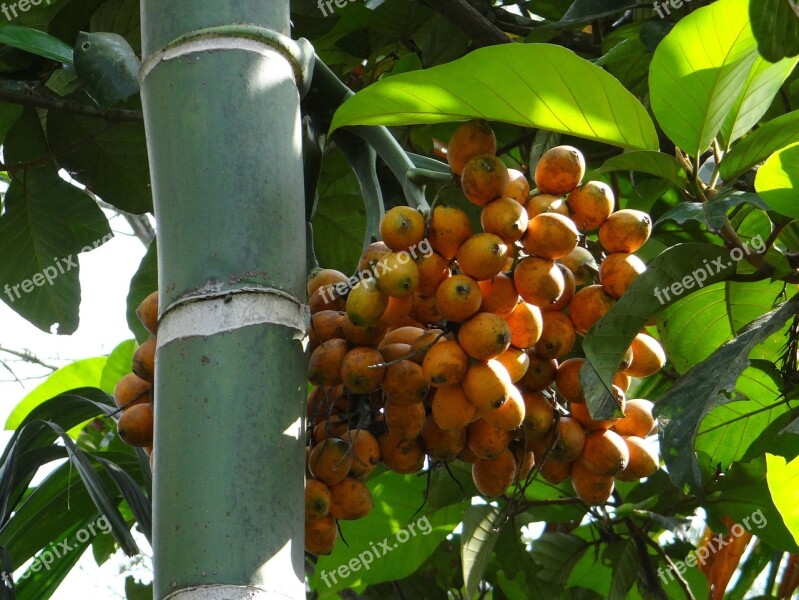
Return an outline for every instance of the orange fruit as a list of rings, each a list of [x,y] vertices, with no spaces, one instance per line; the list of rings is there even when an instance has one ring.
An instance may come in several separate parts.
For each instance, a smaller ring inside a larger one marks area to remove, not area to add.
[[[554,410],[552,405],[548,399],[540,392],[533,392],[523,391],[522,396],[525,408],[525,412],[522,426],[525,439],[527,444],[540,438],[550,431],[554,423]]]
[[[382,382],[386,369],[383,365],[384,360],[382,354],[375,349],[367,347],[356,347],[346,354],[341,365],[341,379],[343,383],[350,391],[360,394],[366,394],[377,390]]]
[[[514,455],[516,466],[516,474],[514,478],[514,483],[525,483],[535,465],[534,452],[526,450],[524,444],[513,443],[509,448]]]
[[[571,477],[574,462],[559,463],[555,461],[547,460],[541,465],[537,454],[535,460],[539,467],[539,471],[543,479],[552,484],[555,485],[565,482]]]
[[[629,460],[629,451],[622,437],[610,430],[597,430],[589,433],[585,438],[585,444],[581,456],[576,460],[595,474],[609,477],[614,476],[625,468]]]
[[[590,181],[570,192],[567,200],[567,204],[577,228],[583,232],[591,231],[599,228],[612,213],[615,205],[615,199],[612,189],[606,183],[595,181]]]
[[[468,369],[469,363],[468,356],[456,341],[444,340],[429,349],[424,358],[422,365],[423,374],[432,387],[446,387],[461,382]]]
[[[375,325],[360,327],[353,325],[344,314],[342,329],[344,334],[344,338],[352,344],[356,346],[365,346],[374,347],[380,342],[385,334],[385,328],[379,326],[379,322]]]
[[[613,253],[606,256],[600,266],[600,280],[603,287],[608,294],[614,298],[620,298],[621,296],[638,276],[645,272],[646,267],[642,260],[633,254],[623,253]]]
[[[499,237],[490,233],[479,233],[472,236],[463,243],[457,253],[458,266],[463,273],[477,281],[490,279],[496,276],[504,268],[509,252],[507,244]]]
[[[501,406],[509,397],[512,384],[510,377],[502,364],[495,360],[490,360],[485,363],[475,363],[470,366],[462,382],[463,390],[470,401],[479,409],[488,410]]]
[[[113,396],[115,403],[118,408],[124,409],[137,404],[152,402],[152,384],[145,381],[133,373],[128,373],[119,380],[115,387]]]
[[[465,164],[461,177],[461,187],[466,198],[474,204],[482,206],[500,197],[510,181],[507,166],[497,157],[490,154],[479,154],[474,156]]]
[[[620,388],[623,392],[627,392],[631,383],[631,377],[621,372],[617,372],[614,376],[612,383]]]
[[[409,317],[413,319],[418,323],[429,324],[437,323],[445,319],[438,310],[437,301],[435,296],[429,297],[414,293],[413,298],[413,303]]]
[[[372,327],[383,330],[389,327],[394,327],[407,321],[413,306],[414,299],[413,295],[401,298],[389,296],[387,307],[383,313]]]
[[[526,206],[526,211],[528,215],[528,219],[533,219],[536,215],[544,213],[557,213],[567,217],[571,216],[570,215],[566,202],[562,197],[548,194],[538,194],[530,199]]]
[[[575,419],[568,417],[561,417],[558,421],[553,430],[546,435],[546,446],[550,448],[549,452],[548,459],[558,462],[570,462],[578,458],[582,454],[585,442],[585,436],[582,425]]]
[[[155,360],[157,341],[155,337],[151,337],[139,346],[132,357],[132,371],[139,377],[150,384],[154,383],[155,367]]]
[[[153,427],[154,423],[153,414],[153,406],[149,403],[140,403],[131,406],[124,410],[118,421],[117,426],[119,437],[126,443],[132,446],[139,447],[153,446]]]
[[[333,386],[317,386],[308,394],[307,403],[307,417],[315,424],[325,419],[329,415],[347,412],[349,404],[342,384],[338,384]]]
[[[535,346],[535,350],[538,355],[543,358],[559,358],[569,353],[573,348],[576,341],[576,333],[575,328],[570,318],[566,315],[560,312],[548,311],[542,311],[543,326],[541,336]]]
[[[477,408],[467,397],[460,384],[443,387],[439,387],[435,391],[432,403],[432,416],[438,426],[444,430],[461,430],[474,420]]]
[[[336,338],[341,339],[346,338],[343,329],[344,323],[348,321],[345,314],[341,311],[323,310],[312,315],[310,328],[308,333],[310,348],[314,349],[324,342]]]
[[[590,431],[603,430],[609,429],[620,419],[616,418],[613,418],[605,420],[596,420],[591,417],[587,405],[583,403],[574,403],[569,406],[570,416],[580,422],[584,427]]]
[[[428,239],[434,251],[447,260],[454,259],[462,243],[474,234],[471,223],[465,212],[456,207],[438,205],[432,209],[428,231]]]
[[[427,397],[430,387],[423,373],[421,366],[409,360],[402,360],[401,362],[390,365],[387,369],[382,385],[383,392],[387,402],[398,404],[411,404],[423,402]]]
[[[632,436],[642,438],[646,438],[655,426],[656,421],[653,415],[653,409],[654,405],[651,401],[644,399],[630,399],[626,401],[624,413],[626,415],[614,424],[613,428],[620,436]]]
[[[589,506],[596,506],[604,504],[610,497],[614,489],[614,484],[613,477],[609,477],[595,474],[578,461],[574,463],[571,474],[573,488],[577,496]]]
[[[323,286],[316,290],[309,296],[308,303],[311,314],[326,310],[341,311],[345,309],[346,305],[346,298],[332,286]],[[335,284],[342,289],[345,295],[348,289],[348,283]]]
[[[391,344],[401,343],[410,345],[426,332],[421,327],[411,326],[402,326],[390,330],[386,333],[381,341],[378,345],[378,349]]]
[[[403,298],[411,296],[418,286],[420,275],[416,264],[407,252],[402,251],[389,254],[380,259],[375,268],[375,278],[378,289],[388,296]]]
[[[443,335],[443,331],[436,328],[432,328],[424,333],[411,343],[411,348],[412,356],[408,359],[422,366],[425,356],[432,347],[446,341]]]
[[[558,363],[554,358],[546,358],[539,355],[533,350],[527,351],[530,361],[529,365],[523,377],[518,383],[520,388],[524,390],[535,391],[539,391],[544,389],[551,385],[555,380]]]
[[[404,405],[387,402],[384,411],[386,425],[392,434],[402,439],[410,439],[415,438],[420,435],[425,421],[425,406],[421,403],[417,403]]]
[[[541,311],[537,306],[524,302],[520,302],[512,312],[505,318],[510,330],[510,342],[515,348],[527,349],[533,347],[540,338],[543,328],[543,319]]]
[[[378,289],[375,279],[369,278],[359,281],[350,291],[346,304],[346,313],[351,323],[360,327],[376,324],[388,306],[388,296]]]
[[[320,519],[305,522],[305,550],[314,555],[327,555],[332,552],[338,533],[336,521],[332,515],[328,515]]]
[[[466,431],[464,427],[456,430],[446,430],[439,427],[432,416],[427,417],[421,436],[426,453],[434,460],[448,462],[455,459],[464,447],[466,443]]]
[[[422,469],[424,462],[425,454],[422,446],[418,438],[410,439],[403,439],[388,432],[378,437],[378,441],[380,448],[381,459],[388,469],[403,474],[408,474],[415,473]]]
[[[464,123],[456,129],[449,141],[447,148],[447,159],[453,173],[461,175],[465,165],[473,156],[480,154],[495,154],[497,149],[496,139],[493,131],[485,120],[478,119]]]
[[[582,288],[576,292],[569,306],[569,315],[574,325],[577,332],[584,334],[612,308],[616,301],[613,297],[608,294],[601,285],[591,285]]]
[[[416,291],[425,296],[433,296],[441,283],[452,274],[447,261],[440,255],[434,252],[432,252],[426,255],[422,255],[416,259],[416,264],[419,276],[419,279]]]
[[[316,291],[324,287],[329,290],[339,283],[346,284],[349,278],[343,273],[334,269],[319,269],[312,272],[307,283],[307,291],[309,296],[313,295]]]
[[[330,487],[331,503],[330,514],[337,519],[346,520],[354,520],[362,518],[369,514],[373,507],[373,500],[371,492],[365,484],[358,480],[353,478],[345,478],[343,481]]]
[[[530,357],[526,352],[518,348],[512,346],[495,359],[505,367],[514,385],[518,381],[523,378],[530,364]]]
[[[459,322],[464,321],[476,313],[479,309],[482,302],[482,297],[476,281],[467,275],[454,275],[446,280],[439,286],[435,296],[437,309],[444,318],[449,321]]]
[[[362,253],[359,259],[358,266],[359,272],[367,271],[373,273],[375,270],[375,266],[378,262],[381,259],[393,251],[382,241],[377,241],[370,244]]]
[[[481,418],[471,423],[467,427],[467,444],[472,451],[478,458],[487,459],[493,458],[499,455],[507,448],[511,436],[510,432],[496,427]]]
[[[380,223],[380,232],[383,242],[394,252],[404,251],[418,244],[425,238],[425,220],[422,214],[417,210],[407,206],[396,206],[387,211]]]
[[[555,303],[546,306],[540,309],[546,311],[561,311],[568,307],[576,291],[576,285],[573,274],[571,272],[568,268],[561,264],[556,262],[556,265],[562,273],[564,278],[564,291]]]
[[[481,225],[484,231],[495,235],[502,239],[505,243],[510,244],[521,239],[527,229],[528,223],[528,216],[523,206],[515,200],[507,197],[500,197],[484,206],[481,212]]]
[[[634,339],[631,345],[633,356],[632,361],[629,367],[623,370],[624,373],[632,377],[647,377],[656,373],[665,366],[666,360],[666,356],[661,345],[657,340],[645,333],[639,333]]]
[[[617,252],[630,253],[634,252],[643,246],[650,236],[652,228],[652,220],[646,212],[630,209],[624,209],[611,214],[600,228],[598,236],[600,244],[606,252],[611,253]]]
[[[524,173],[518,170],[508,168],[509,182],[501,194],[502,197],[513,199],[521,205],[525,206],[529,200],[530,190],[530,186]]]
[[[380,461],[380,454],[379,445],[376,438],[368,431],[363,429],[350,429],[341,436],[342,440],[349,444],[351,448],[352,459],[352,464],[350,468],[349,476],[359,479],[363,479],[371,473]]]
[[[542,213],[531,218],[528,225],[527,230],[522,239],[522,244],[528,253],[544,258],[555,259],[568,255],[577,245],[580,235],[573,221],[568,217],[555,213]]]
[[[620,481],[636,481],[642,478],[651,476],[659,467],[659,460],[657,455],[648,443],[638,437],[631,436],[624,438],[629,454],[629,460],[625,469],[616,474],[615,478]]]
[[[472,358],[483,361],[495,358],[507,350],[511,342],[511,328],[505,320],[493,313],[478,313],[462,324],[458,332],[458,342],[465,352]]]
[[[494,409],[484,410],[480,413],[482,419],[500,429],[511,431],[516,429],[521,426],[525,416],[525,404],[521,393],[515,386],[511,386],[508,400],[499,407]]]
[[[572,146],[562,145],[547,150],[540,158],[535,170],[535,182],[540,192],[555,195],[563,195],[569,193],[580,184],[585,173],[585,161],[581,152]]]
[[[482,300],[480,308],[481,312],[490,312],[505,317],[510,314],[519,302],[519,297],[512,279],[503,273],[500,273],[491,279],[481,281],[477,282],[481,293]]]
[[[306,480],[305,495],[305,521],[311,521],[323,518],[329,514],[332,500],[329,488],[323,482],[313,479]]]
[[[536,257],[526,257],[519,261],[516,266],[513,275],[514,284],[520,296],[527,302],[542,308],[555,303],[565,291],[565,281],[562,272],[551,259]]]
[[[142,324],[152,335],[156,335],[159,315],[158,306],[158,291],[155,291],[150,294],[140,303],[136,309],[136,314],[139,320]]]
[[[349,444],[341,439],[331,437],[325,439],[312,448],[308,460],[308,467],[314,477],[330,486],[340,482],[346,477],[350,470],[353,459],[352,454],[349,450]]]
[[[345,357],[350,350],[350,346],[345,340],[339,339],[332,339],[323,343],[311,353],[308,368],[308,378],[310,382],[316,385],[322,385],[326,386],[335,385],[342,382],[341,375],[343,362]]]
[[[578,246],[567,255],[557,260],[570,270],[574,277],[576,285],[581,285],[593,282],[595,275],[598,271],[598,267],[596,261],[591,253],[586,249]]]
[[[325,439],[329,438],[340,437],[347,431],[348,424],[346,415],[332,415],[325,420],[324,418],[314,426],[311,437],[314,444],[318,444]]]
[[[582,386],[580,380],[580,371],[585,362],[584,358],[571,358],[560,363],[557,370],[555,382],[558,392],[561,396],[570,402],[577,403],[581,403],[585,401]]]
[[[476,487],[485,497],[496,497],[502,495],[513,482],[516,475],[516,460],[511,450],[505,449],[496,458],[486,459],[478,459],[472,466],[472,477]]]

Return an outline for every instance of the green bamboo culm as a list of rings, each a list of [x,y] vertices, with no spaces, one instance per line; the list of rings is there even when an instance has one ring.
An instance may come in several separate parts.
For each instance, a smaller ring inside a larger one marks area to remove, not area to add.
[[[303,512],[305,358],[302,342],[308,322],[305,301],[306,236],[299,104],[302,73],[296,57],[278,42],[289,34],[289,0],[196,1],[142,0],[143,65],[141,74],[143,106],[158,233],[160,319],[156,365],[156,424],[154,448],[154,598],[171,600],[261,598],[304,599]]]

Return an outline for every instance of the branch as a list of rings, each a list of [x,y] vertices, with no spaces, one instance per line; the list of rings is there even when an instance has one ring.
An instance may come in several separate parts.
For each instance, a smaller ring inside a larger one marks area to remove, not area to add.
[[[37,93],[30,89],[26,91],[11,90],[0,86],[0,100],[14,104],[54,110],[101,118],[111,122],[143,122],[143,116],[141,111],[122,109],[109,109],[105,110],[70,100],[63,100],[53,96]]]
[[[26,362],[39,365],[54,371],[58,369],[59,367],[46,363],[27,350],[19,351],[10,349],[0,346],[0,351],[17,357]]]
[[[497,27],[482,15],[465,0],[428,0],[424,3],[440,13],[465,33],[478,47],[489,46],[504,43],[511,43],[511,41],[503,31]]]

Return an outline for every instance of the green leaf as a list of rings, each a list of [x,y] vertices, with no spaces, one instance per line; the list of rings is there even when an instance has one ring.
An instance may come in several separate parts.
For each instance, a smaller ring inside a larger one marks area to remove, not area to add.
[[[479,585],[484,575],[499,535],[501,512],[498,508],[488,505],[476,505],[468,507],[463,516],[463,530],[461,534],[461,558],[466,599],[470,600],[476,597]]]
[[[618,14],[630,8],[637,7],[639,3],[635,0],[575,0],[557,24],[561,25],[583,23],[587,23],[596,19],[612,15]]]
[[[718,134],[727,115],[734,106],[757,54],[747,15],[748,0],[720,0],[708,6],[700,8],[681,19],[657,47],[651,65],[649,78],[652,109],[662,129],[675,144],[693,156],[701,154]]]
[[[609,547],[606,553],[610,555],[613,568],[613,572],[609,594],[609,600],[624,600],[628,597],[627,595],[637,578],[640,566],[637,549],[634,541],[630,539],[616,544],[612,547]]]
[[[136,309],[147,296],[158,289],[157,237],[150,244],[146,253],[142,259],[136,272],[132,278],[126,302],[127,306],[126,317],[129,328],[134,334],[137,341],[141,343],[147,340],[151,335],[140,322],[136,314]]]
[[[750,323],[736,338],[724,344],[706,360],[695,366],[679,379],[675,384],[658,402],[655,409],[657,415],[670,419],[668,425],[662,428],[660,433],[662,454],[672,479],[679,486],[689,485],[701,494],[701,477],[698,462],[693,451],[695,439],[703,418],[713,409],[738,399],[735,388],[739,376],[749,364],[749,356],[753,348],[783,327],[788,319],[796,312],[799,300],[792,298],[778,309],[767,314]],[[707,373],[713,373],[713,377],[708,377]]]
[[[757,164],[765,160],[776,151],[799,141],[799,109],[780,116],[759,126],[756,130],[749,134],[738,143],[732,149],[722,160],[720,164],[720,175],[725,181],[730,181],[736,178]]]
[[[102,119],[59,111],[50,111],[47,121],[47,135],[59,165],[66,169],[75,179],[85,185],[105,201],[119,209],[134,214],[142,214],[153,211],[151,188],[144,129],[141,123],[118,123],[111,127]],[[75,140],[80,140],[81,144],[75,144]]]
[[[130,45],[136,54],[141,54],[140,8],[138,0],[109,0],[100,5],[90,18],[90,30],[94,32],[109,32],[121,35]]]
[[[640,102],[609,74],[563,47],[546,44],[507,44],[477,50],[458,60],[422,71],[416,71],[381,80],[357,93],[342,105],[335,114],[331,130],[350,125],[401,125],[443,122],[479,118],[550,130],[633,149],[654,150],[659,146],[654,126]]]
[[[118,345],[109,355],[103,367],[98,387],[107,393],[113,395],[114,389],[118,381],[125,375],[131,372],[132,357],[138,346],[135,340],[126,340]]]
[[[612,417],[616,409],[615,402],[609,393],[612,380],[624,355],[632,341],[653,315],[673,303],[696,286],[701,287],[728,277],[735,268],[726,264],[718,271],[712,262],[729,255],[723,248],[708,244],[686,243],[676,245],[664,251],[648,264],[646,272],[637,278],[606,315],[590,329],[583,341],[583,350],[587,360],[581,371],[580,376],[589,409],[594,418],[603,419]],[[683,286],[684,281],[685,286],[681,291],[671,286],[678,285]],[[700,276],[706,276],[706,281],[699,282]]]
[[[125,580],[125,588],[126,600],[151,600],[153,597],[153,588],[152,583],[148,584],[139,583],[131,576],[127,576]]]
[[[110,107],[123,99],[138,93],[139,89],[138,75],[140,64],[131,46],[121,35],[114,33],[92,33],[80,32],[75,45],[75,70],[87,94],[102,108]]]
[[[634,171],[646,173],[665,179],[681,190],[686,189],[688,181],[685,170],[674,157],[664,153],[648,151],[634,151],[615,156],[609,159],[599,168],[594,171],[592,175],[615,171]]]
[[[796,501],[796,491],[799,487],[799,457],[787,463],[783,457],[766,454],[767,466],[767,482],[775,505],[783,518],[784,522],[797,544],[799,544],[799,505]]]
[[[502,592],[508,600],[528,600],[530,591],[524,573],[518,571],[513,578],[509,578],[504,571],[497,572],[497,582]]]
[[[799,218],[799,202],[797,202],[796,190],[799,186],[799,143],[795,143],[772,154],[765,163],[758,171],[755,180],[755,188],[762,199],[771,209],[787,216],[795,218]]]
[[[731,191],[714,197],[702,204],[707,220],[707,224],[712,228],[716,230],[721,229],[730,209],[738,206],[744,203],[748,203],[762,210],[768,210],[768,207],[757,194],[747,192]]]
[[[758,43],[758,50],[763,57],[772,62],[776,62],[784,57],[796,56],[799,52],[799,16],[792,9],[790,0],[752,0],[749,9],[749,15],[753,31]]]
[[[70,64],[73,62],[73,51],[69,46],[57,38],[45,32],[18,25],[6,24],[0,26],[0,43],[46,58]]]
[[[586,541],[577,535],[562,533],[545,533],[532,542],[532,557],[538,566],[537,576],[542,580],[562,585],[568,580],[571,571],[589,547]]]
[[[667,211],[657,220],[653,226],[655,228],[662,223],[669,220],[673,221],[679,225],[682,225],[689,221],[696,221],[707,226],[707,221],[704,209],[703,204],[699,202],[681,202]]]
[[[23,111],[23,107],[14,104],[0,103],[0,140],[4,140],[8,132],[20,117]]]

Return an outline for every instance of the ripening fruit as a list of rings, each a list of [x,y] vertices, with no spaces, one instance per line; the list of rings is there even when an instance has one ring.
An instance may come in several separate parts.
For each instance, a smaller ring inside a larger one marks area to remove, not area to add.
[[[387,369],[382,385],[383,392],[388,402],[398,404],[411,404],[424,402],[428,394],[430,387],[423,373],[421,366],[409,360],[402,360],[401,362],[390,365]]]
[[[479,286],[475,280],[465,275],[454,275],[443,282],[436,292],[435,298],[438,311],[447,321],[462,322],[478,312],[482,302],[482,298]]]
[[[425,450],[431,459],[447,462],[455,459],[462,450],[466,444],[466,431],[464,427],[456,430],[447,430],[439,428],[432,415],[427,417],[421,436]]]
[[[416,264],[407,252],[402,251],[389,254],[380,259],[375,268],[375,279],[379,290],[388,296],[402,298],[411,296],[418,286],[420,275]]]
[[[411,348],[412,356],[408,358],[421,366],[427,354],[432,347],[447,341],[443,336],[443,331],[433,327],[421,335],[411,343]]]
[[[516,460],[511,450],[505,449],[496,458],[486,459],[478,459],[472,466],[472,477],[476,487],[485,497],[496,497],[502,495],[513,482],[516,475]]]
[[[434,252],[424,255],[420,255],[416,260],[416,264],[418,271],[419,279],[416,291],[425,296],[434,296],[440,284],[444,281],[452,274],[447,261],[440,255]]]
[[[312,315],[309,331],[309,346],[312,351],[322,343],[331,339],[341,339],[346,337],[343,329],[344,323],[348,321],[345,314],[341,311],[323,310]]]
[[[544,480],[554,485],[557,485],[566,481],[571,477],[574,462],[568,462],[564,463],[548,460],[542,464],[539,463],[539,457],[535,455],[536,464],[539,464],[539,472]]]
[[[564,291],[555,303],[543,307],[542,310],[549,311],[561,311],[568,307],[576,291],[576,285],[574,277],[571,271],[566,267],[556,261],[556,265],[562,273],[564,278]]]
[[[529,303],[542,308],[555,303],[565,291],[565,282],[562,271],[555,264],[553,260],[537,257],[526,257],[517,263],[513,276],[515,286],[522,299]]]
[[[612,308],[616,301],[613,297],[608,294],[601,285],[591,285],[583,288],[576,292],[569,306],[569,315],[574,325],[577,332],[584,334]]]
[[[444,387],[460,383],[468,370],[469,362],[468,356],[457,342],[448,340],[443,340],[429,349],[424,358],[422,365],[423,374],[432,387]]]
[[[337,414],[346,412],[348,408],[348,400],[345,394],[343,385],[339,384],[334,386],[317,386],[308,394],[307,403],[307,417],[315,424],[325,419],[330,414]]]
[[[580,380],[580,371],[585,362],[584,358],[571,358],[560,363],[557,370],[555,382],[557,390],[560,395],[571,403],[581,403],[585,402],[582,386]]]
[[[642,260],[633,254],[623,253],[613,253],[606,256],[600,266],[600,280],[603,287],[608,294],[614,298],[620,298],[621,296],[638,276],[645,272],[646,267]]]
[[[634,436],[640,438],[646,438],[655,426],[656,421],[653,415],[653,409],[654,405],[651,401],[644,399],[629,399],[626,402],[624,413],[626,415],[614,424],[613,428],[620,436]]]
[[[408,317],[417,323],[429,325],[442,321],[444,318],[438,310],[436,296],[428,297],[415,293],[413,296],[413,304]]]
[[[540,392],[533,392],[523,391],[522,396],[525,407],[525,414],[522,425],[526,444],[527,442],[529,448],[529,443],[543,437],[552,427],[554,423],[554,416],[553,407],[549,400]]]
[[[485,312],[490,312],[505,317],[510,314],[519,302],[519,296],[513,283],[512,279],[503,273],[500,273],[491,279],[480,281],[478,283],[482,299],[480,311]]]
[[[316,290],[309,296],[308,303],[311,313],[314,314],[324,310],[343,311],[346,306],[346,298],[337,291],[335,286],[331,286],[325,285]],[[336,284],[346,289],[347,284]]]
[[[384,330],[390,327],[396,327],[406,322],[410,319],[410,313],[413,307],[414,299],[414,295],[402,298],[393,297],[389,296],[387,308],[378,320],[371,328]]]
[[[536,353],[543,358],[559,358],[571,352],[576,341],[576,331],[570,317],[560,312],[550,311],[542,311],[543,326],[541,336],[535,346]]]
[[[422,446],[418,438],[410,439],[402,439],[388,431],[377,438],[380,447],[381,459],[388,469],[401,474],[409,474],[417,472],[423,468],[425,454]]]
[[[546,435],[546,446],[551,448],[549,452],[548,459],[558,462],[570,462],[577,459],[583,451],[585,440],[585,436],[582,425],[575,419],[568,417],[561,417],[555,426],[555,428]]]
[[[611,214],[599,230],[598,238],[601,245],[606,252],[611,253],[618,252],[631,253],[641,248],[651,235],[652,223],[650,216],[646,212],[630,209],[624,209]]]
[[[522,240],[523,246],[528,253],[544,258],[555,259],[568,255],[577,245],[580,235],[573,221],[568,217],[555,213],[542,213],[530,219],[527,230]]]
[[[498,236],[506,243],[510,244],[521,239],[527,229],[528,223],[528,215],[523,206],[515,200],[507,197],[501,197],[487,204],[481,211],[481,225],[484,231]]]
[[[128,373],[119,380],[114,389],[114,400],[117,407],[121,409],[127,408],[136,404],[147,403],[152,402],[152,385],[133,373]]]
[[[347,283],[348,277],[343,273],[334,269],[320,269],[316,271],[313,271],[307,282],[307,291],[309,296],[313,295],[316,291],[324,287],[327,291],[338,283]]]
[[[330,490],[323,482],[313,479],[306,480],[305,495],[305,521],[311,521],[323,518],[329,514],[332,501]]]
[[[500,197],[510,181],[507,167],[498,157],[488,154],[480,154],[471,158],[466,164],[461,175],[461,187],[467,199],[474,204],[482,206]]]
[[[480,412],[482,419],[500,429],[511,431],[516,429],[521,426],[525,416],[525,404],[521,393],[515,386],[511,386],[508,400],[496,409],[486,410]]]
[[[149,403],[136,404],[124,410],[117,424],[119,437],[126,443],[132,446],[139,447],[153,446],[153,406]]]
[[[402,326],[387,332],[381,341],[378,345],[378,350],[390,344],[402,343],[410,345],[422,335],[425,333],[423,328],[409,325],[407,326]]]
[[[622,437],[610,430],[599,430],[589,433],[585,438],[585,443],[583,451],[577,461],[596,474],[602,476],[611,477],[622,471],[626,467],[629,460],[629,451]]]
[[[151,335],[156,335],[158,320],[158,291],[156,290],[147,296],[139,305],[136,310],[136,314],[139,320]]]
[[[501,272],[506,263],[509,253],[508,245],[499,237],[490,233],[478,233],[466,240],[461,246],[457,254],[458,266],[463,273],[477,281],[491,279]]]
[[[380,453],[378,441],[369,431],[361,429],[350,429],[341,436],[343,441],[351,445],[352,463],[349,473],[349,476],[359,479],[363,479],[371,473],[380,461]]]
[[[374,273],[377,262],[384,257],[393,251],[382,241],[377,241],[370,244],[362,253],[358,263],[359,272],[368,271]]]
[[[558,363],[554,358],[547,358],[540,356],[534,349],[527,352],[530,360],[530,363],[525,374],[518,383],[521,389],[531,391],[539,391],[543,390],[552,384],[555,380]]]
[[[358,480],[353,478],[345,478],[343,481],[330,487],[331,501],[330,513],[334,518],[344,520],[354,520],[362,518],[369,514],[373,507],[373,500],[371,492],[365,484]]]
[[[633,356],[632,362],[629,367],[623,370],[624,373],[632,377],[647,377],[656,373],[665,366],[666,360],[666,356],[660,343],[655,339],[647,334],[639,333],[634,339],[631,345]]]
[[[385,328],[377,325],[372,326],[360,327],[353,325],[344,314],[342,329],[346,340],[356,346],[364,346],[375,347],[381,340],[385,333]]]
[[[606,183],[595,181],[590,181],[570,192],[567,200],[567,204],[572,217],[578,229],[583,232],[591,231],[600,227],[613,212],[615,201],[612,189]]]
[[[436,389],[432,401],[432,416],[438,426],[444,430],[459,430],[464,428],[475,419],[477,408],[467,397],[461,385],[457,384]]]
[[[465,165],[473,156],[480,154],[495,154],[497,149],[495,134],[486,121],[481,119],[477,119],[465,123],[457,128],[450,139],[447,149],[447,159],[453,173],[461,175]]]
[[[589,506],[597,506],[605,503],[610,497],[614,488],[614,484],[613,477],[609,477],[595,474],[578,461],[574,463],[571,473],[573,489],[578,497]]]
[[[537,343],[541,336],[543,328],[543,317],[540,309],[536,306],[523,301],[519,303],[511,313],[505,318],[510,329],[510,344],[517,348],[524,349],[532,348]]]
[[[333,415],[318,422],[313,429],[311,438],[314,444],[318,444],[325,439],[335,437],[341,437],[347,430],[348,426],[346,414],[340,415]]]
[[[370,278],[359,281],[351,290],[346,302],[346,313],[352,324],[361,327],[376,324],[385,311],[388,305],[388,296],[378,289],[375,279]]]
[[[528,215],[528,219],[533,219],[536,215],[544,213],[557,213],[569,218],[570,214],[566,202],[562,197],[548,194],[538,194],[530,199],[526,206],[526,210]]]
[[[639,437],[630,436],[624,438],[629,454],[629,460],[626,468],[615,476],[618,481],[637,481],[642,478],[651,476],[658,468],[659,464],[659,460],[657,455],[648,443]]]
[[[132,359],[132,372],[148,383],[154,383],[155,367],[155,359],[157,340],[155,337],[151,337],[139,346],[135,352]]]
[[[581,423],[581,425],[590,431],[605,430],[610,429],[614,424],[618,422],[619,418],[613,418],[605,420],[596,420],[591,417],[588,407],[585,403],[572,403],[569,408],[571,417],[575,419]]]
[[[550,149],[543,154],[536,166],[535,173],[535,182],[540,192],[555,195],[563,195],[569,193],[580,184],[585,173],[585,161],[581,152],[572,146],[562,145]]]
[[[518,170],[508,168],[509,182],[503,191],[501,197],[513,199],[523,207],[528,203],[530,192],[530,186],[524,173]]]
[[[523,350],[512,346],[496,358],[505,368],[514,384],[524,377],[530,364],[530,356]]]
[[[511,329],[507,321],[492,313],[478,313],[461,325],[458,334],[458,342],[469,357],[483,361],[495,358],[507,350],[511,342]]]
[[[339,339],[332,339],[323,343],[312,352],[309,360],[308,371],[308,380],[315,385],[329,386],[338,384],[342,382],[341,375],[343,362],[345,357],[350,350],[350,346],[345,340]]]
[[[386,425],[391,433],[397,437],[403,439],[409,439],[416,438],[421,432],[423,428],[425,420],[425,407],[423,403],[404,404],[399,404],[387,402],[384,409],[385,421]]]
[[[380,232],[382,240],[389,248],[395,252],[407,250],[411,247],[416,245],[424,239],[425,233],[425,220],[423,216],[418,210],[405,206],[396,206],[386,212],[380,224]]]
[[[466,213],[457,207],[439,205],[432,209],[428,231],[428,239],[434,251],[447,260],[454,260],[462,243],[473,235],[472,225]]]
[[[511,438],[510,432],[496,427],[481,418],[471,423],[467,427],[467,444],[471,450],[478,458],[487,459],[493,458],[501,454],[507,447]]]
[[[558,261],[572,272],[577,286],[593,282],[595,275],[598,270],[596,261],[591,253],[586,249],[578,246],[571,252]]]
[[[340,482],[347,476],[351,468],[353,459],[352,454],[349,450],[349,444],[341,439],[331,437],[325,439],[312,448],[308,461],[308,467],[314,477],[330,486]]]
[[[509,448],[514,455],[516,466],[516,473],[514,479],[514,483],[525,482],[529,476],[535,464],[534,454],[532,451],[528,451],[523,444],[513,443]]]
[[[327,555],[332,552],[338,533],[336,521],[331,514],[319,519],[305,522],[305,550],[314,555]]]
[[[348,352],[343,359],[341,367],[341,380],[346,387],[354,393],[363,394],[371,393],[379,388],[385,374],[384,360],[382,354],[375,349],[367,347],[356,347]]]
[[[495,360],[490,360],[485,363],[475,363],[470,366],[462,382],[465,394],[476,407],[483,410],[489,410],[501,406],[509,397],[512,384],[510,377],[502,364]]]

